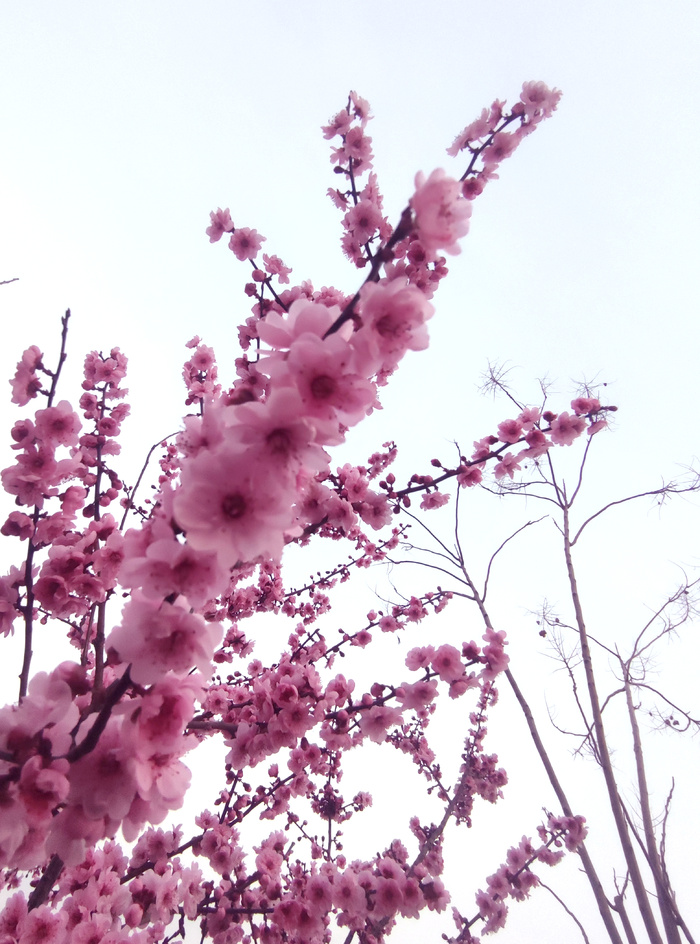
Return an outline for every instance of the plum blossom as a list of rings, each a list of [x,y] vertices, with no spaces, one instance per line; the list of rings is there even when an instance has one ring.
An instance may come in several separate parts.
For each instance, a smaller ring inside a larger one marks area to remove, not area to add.
[[[353,344],[368,374],[381,367],[390,370],[396,366],[407,350],[424,350],[428,344],[428,334],[425,322],[434,314],[434,308],[426,299],[424,293],[412,285],[405,285],[400,278],[388,283],[366,283],[361,290],[361,304],[362,328],[353,338]]]
[[[36,371],[42,367],[42,353],[36,345],[33,345],[23,352],[22,359],[18,362],[16,373],[10,382],[12,387],[12,402],[20,406],[24,406],[37,395],[42,385]]]
[[[360,727],[363,734],[376,743],[382,743],[386,738],[388,729],[394,725],[400,724],[403,719],[400,711],[385,705],[375,705],[363,712],[360,721]]]
[[[502,456],[494,468],[494,476],[498,481],[508,475],[510,479],[513,479],[515,471],[521,469],[516,456],[509,452]]]
[[[601,407],[600,401],[596,398],[590,397],[580,397],[571,401],[571,406],[574,412],[578,416],[598,412]]]
[[[551,441],[557,445],[565,445],[569,446],[583,433],[586,428],[586,422],[584,416],[571,415],[566,411],[561,413],[551,421]]]
[[[415,224],[421,244],[428,253],[433,253],[440,249],[452,255],[458,254],[461,250],[457,240],[468,232],[471,209],[471,203],[463,198],[461,184],[447,175],[443,169],[435,169],[427,180],[422,173],[417,174],[415,181],[416,191],[410,202],[415,215]]]
[[[256,256],[266,238],[259,235],[255,229],[251,229],[246,227],[242,227],[234,230],[229,242],[229,247],[234,254],[240,261],[253,260]]]
[[[156,682],[169,670],[182,675],[195,666],[205,672],[209,669],[214,650],[221,637],[220,627],[215,623],[207,623],[200,614],[190,613],[184,597],[174,603],[149,600],[139,591],[135,591],[123,610],[121,624],[112,631],[107,640],[107,645],[115,651],[121,661],[131,665],[130,676],[138,684],[150,684]]]
[[[561,91],[557,89],[550,89],[543,81],[528,81],[523,84],[520,99],[523,104],[526,115],[531,119],[536,118],[540,119],[550,117],[556,109],[562,95]]]
[[[511,419],[501,422],[498,426],[498,434],[499,441],[510,444],[513,444],[519,441],[523,434],[523,426],[520,421]]]
[[[448,494],[437,491],[426,492],[423,497],[421,503],[421,508],[425,510],[438,508],[443,506],[448,502],[450,497]]]
[[[173,506],[176,521],[186,533],[188,543],[198,551],[215,552],[222,566],[229,567],[241,561],[250,561],[263,554],[279,559],[284,543],[284,530],[291,525],[291,510],[293,495],[289,486],[274,475],[272,465],[246,458],[235,444],[224,444],[215,451],[201,450],[183,469],[181,486],[175,495]]]
[[[454,681],[460,678],[464,675],[464,666],[461,660],[461,655],[458,649],[451,645],[447,644],[442,644],[435,652],[431,660],[431,668],[437,673],[441,680],[448,682]]]
[[[276,276],[279,282],[285,284],[289,284],[289,275],[293,270],[289,267],[285,266],[282,260],[276,255],[263,254],[263,260],[265,271],[270,275]]]
[[[210,217],[211,221],[210,225],[206,230],[206,235],[208,235],[211,243],[218,241],[225,232],[231,232],[234,228],[229,209],[223,210],[219,207],[216,211],[210,211]]]

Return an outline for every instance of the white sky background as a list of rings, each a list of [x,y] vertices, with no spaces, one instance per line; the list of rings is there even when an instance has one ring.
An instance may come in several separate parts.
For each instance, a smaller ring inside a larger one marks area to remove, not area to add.
[[[433,454],[448,458],[455,437],[467,447],[512,411],[477,395],[479,376],[489,359],[514,365],[513,382],[523,400],[535,401],[538,377],[551,377],[553,409],[566,408],[579,380],[608,382],[604,397],[619,406],[614,433],[601,438],[591,473],[590,507],[658,484],[697,455],[697,225],[700,191],[697,179],[700,11],[694,0],[566,2],[437,2],[358,0],[350,6],[305,2],[62,2],[23,1],[0,10],[0,86],[3,90],[0,166],[0,279],[21,279],[0,289],[0,375],[9,377],[24,347],[37,342],[53,362],[65,307],[73,309],[63,396],[74,400],[84,351],[120,346],[130,358],[129,388],[135,418],[125,428],[125,477],[132,478],[148,445],[177,428],[183,401],[180,373],[185,341],[198,333],[217,350],[222,378],[231,378],[237,326],[250,308],[241,290],[248,272],[221,243],[211,247],[204,233],[210,209],[229,206],[236,224],[258,229],[299,279],[354,290],[359,274],[341,257],[339,215],[324,194],[336,182],[319,126],[344,105],[350,87],[369,99],[376,117],[370,127],[386,212],[396,222],[417,171],[443,166],[459,177],[464,165],[444,153],[456,134],[496,97],[514,101],[526,79],[541,79],[565,92],[559,111],[523,144],[475,204],[470,234],[437,296],[430,352],[409,357],[383,396],[385,408],[356,433],[342,456],[360,462],[387,437],[402,448],[398,472],[424,471]],[[678,576],[671,562],[696,566],[697,505],[680,502],[661,518],[643,502],[589,537],[582,564],[588,601],[602,635],[632,631]],[[523,752],[524,731],[505,700],[490,746],[516,775],[505,804],[476,815],[476,826],[452,855],[465,912],[475,890],[553,800],[544,786],[528,783],[536,760]],[[561,594],[548,583],[552,558],[543,549],[505,558],[498,608],[536,700],[554,680],[527,610]],[[661,738],[657,745],[658,803],[680,767],[675,839],[698,835],[694,806],[697,740]],[[577,933],[544,911],[543,892],[534,903],[513,907],[503,944]],[[681,642],[658,667],[674,693],[694,695],[698,646]],[[481,561],[521,519],[484,512],[474,525],[474,553]],[[573,767],[582,813],[590,794],[585,763]],[[677,870],[680,900],[690,918],[698,900]],[[453,628],[460,640],[479,633],[477,622]],[[424,940],[416,925],[408,925],[401,940]],[[1,413],[7,426],[20,414],[8,403]]]

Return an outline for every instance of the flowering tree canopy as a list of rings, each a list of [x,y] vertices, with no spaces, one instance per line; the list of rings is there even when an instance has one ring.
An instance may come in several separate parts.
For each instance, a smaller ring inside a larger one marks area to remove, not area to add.
[[[402,487],[390,470],[397,447],[388,441],[362,464],[332,465],[331,450],[380,403],[380,393],[407,352],[426,349],[436,290],[468,229],[473,203],[507,157],[556,107],[561,93],[528,81],[510,112],[497,100],[459,134],[447,152],[468,162],[459,180],[440,169],[416,175],[414,192],[395,226],[386,218],[373,163],[369,104],[355,93],[324,128],[338,184],[328,194],[342,215],[342,252],[365,277],[354,292],[290,283],[291,268],[262,248],[266,237],[234,222],[229,209],[212,211],[206,234],[212,243],[226,238],[234,257],[252,267],[246,290],[253,312],[239,329],[241,351],[233,382],[221,382],[214,352],[195,335],[184,370],[189,412],[178,435],[162,443],[157,489],[148,501],[117,472],[121,426],[128,415],[125,355],[118,349],[88,354],[77,409],[57,393],[70,319],[65,313],[59,362],[52,367],[37,345],[25,350],[11,383],[14,404],[41,406],[11,428],[15,462],[2,472],[3,487],[17,503],[1,530],[25,546],[24,560],[0,580],[0,630],[25,633],[18,701],[0,712],[0,863],[8,898],[0,917],[1,942],[155,942],[184,939],[189,921],[216,944],[329,941],[336,926],[352,941],[382,941],[400,919],[446,910],[452,896],[443,883],[442,839],[449,824],[470,824],[476,797],[495,803],[507,778],[495,755],[485,751],[486,718],[497,697],[495,681],[508,667],[505,632],[486,624],[481,640],[439,641],[411,648],[393,683],[375,678],[366,689],[336,669],[349,654],[369,654],[376,633],[402,633],[448,604],[451,594],[438,588],[368,615],[366,625],[342,628],[335,642],[320,628],[334,589],[358,569],[386,560],[402,539],[402,516],[417,496],[424,511],[445,505],[449,482],[466,489],[486,480],[509,482],[523,465],[603,429],[609,409],[594,396],[579,396],[559,414],[525,405],[451,465],[412,475]],[[445,811],[439,823],[413,817],[406,832],[380,851],[347,861],[340,828],[373,802],[369,792],[342,795],[343,758],[369,742],[407,754]],[[507,898],[523,899],[538,882],[535,863],[553,864],[585,838],[583,818],[564,808],[513,848],[472,904],[454,900],[455,941],[467,942],[504,924]],[[183,757],[215,738],[225,745],[225,783],[188,829],[160,825],[183,804],[191,778]],[[472,700],[458,779],[448,785],[425,734],[440,698]],[[285,550],[324,542],[348,542],[352,558],[294,589],[285,582]],[[251,659],[256,640],[243,621],[268,612],[293,620],[286,645],[274,660]],[[67,634],[75,655],[49,672],[31,673],[32,652],[47,624]]]

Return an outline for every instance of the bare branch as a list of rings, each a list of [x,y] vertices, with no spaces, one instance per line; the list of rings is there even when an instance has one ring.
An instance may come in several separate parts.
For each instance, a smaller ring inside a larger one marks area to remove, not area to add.
[[[586,944],[591,944],[582,924],[573,912],[569,909],[565,903],[554,891],[550,886],[540,880],[538,884],[550,893],[565,911],[572,919],[578,927]]]
[[[584,529],[595,519],[611,508],[620,505],[645,497],[653,497],[659,495],[665,496],[694,492],[700,490],[700,474],[694,472],[695,478],[692,484],[685,486],[676,485],[672,482],[657,489],[647,491],[610,502],[598,511],[585,520],[571,540],[571,547],[575,546]]]

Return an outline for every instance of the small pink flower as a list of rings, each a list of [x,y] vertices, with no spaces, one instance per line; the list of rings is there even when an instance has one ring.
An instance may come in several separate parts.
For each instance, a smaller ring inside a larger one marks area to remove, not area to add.
[[[597,412],[600,410],[600,402],[597,398],[587,397],[580,397],[571,401],[571,407],[576,415],[584,415]]]
[[[405,663],[409,670],[415,671],[421,668],[425,668],[429,666],[435,654],[435,649],[431,646],[425,647],[417,647],[409,651],[408,655],[406,656]]]
[[[485,167],[498,164],[513,153],[520,142],[521,138],[519,134],[502,131],[494,135],[492,142],[483,152],[482,157]]]
[[[569,446],[583,433],[586,428],[586,424],[585,419],[581,416],[571,415],[567,412],[561,412],[551,423],[551,441],[557,445],[565,445]]]
[[[14,377],[10,382],[12,386],[12,402],[18,405],[23,406],[36,396],[42,385],[36,372],[42,365],[42,353],[36,345],[32,346],[23,352],[22,358],[17,365],[17,370]]]
[[[229,209],[223,210],[220,208],[215,211],[210,212],[211,225],[206,229],[206,235],[208,235],[211,243],[218,241],[225,232],[230,232],[234,229],[234,225],[231,219]]]
[[[266,240],[266,237],[260,236],[255,229],[243,227],[235,229],[229,242],[229,247],[240,261],[253,260],[261,248],[262,242]]]
[[[461,660],[460,652],[455,647],[448,644],[444,644],[438,648],[431,662],[432,669],[437,672],[441,680],[448,682],[454,681],[460,678],[464,675],[464,666]]]
[[[275,275],[280,283],[289,283],[289,275],[293,270],[289,267],[285,266],[281,259],[275,255],[271,255],[263,254],[263,261],[266,272],[270,275]]]
[[[521,423],[524,430],[529,431],[539,422],[540,416],[540,411],[535,407],[528,407],[518,416],[518,422]]]
[[[517,461],[517,457],[509,452],[504,455],[494,468],[494,475],[497,480],[501,479],[506,475],[513,479],[515,471],[517,471],[521,468]]]
[[[594,422],[589,426],[586,433],[590,436],[594,435],[601,430],[607,427],[607,421],[603,419],[599,419]]]
[[[403,719],[400,711],[391,708],[387,706],[375,705],[367,711],[363,711],[360,721],[360,727],[364,735],[376,743],[382,743],[386,738],[388,728],[394,725],[402,723]]]
[[[520,99],[524,106],[525,114],[532,118],[545,118],[550,117],[560,101],[562,93],[557,89],[550,89],[543,81],[530,81],[523,84]]]
[[[461,183],[447,176],[443,169],[435,169],[427,180],[423,173],[418,173],[415,179],[416,192],[409,203],[415,215],[415,223],[421,244],[427,252],[432,253],[441,250],[454,255],[461,251],[457,240],[468,232],[471,203],[463,198]]]
[[[503,421],[498,426],[499,441],[510,444],[518,442],[523,433],[523,426],[519,420],[512,419]]]
[[[480,469],[474,465],[469,466],[462,466],[457,476],[457,480],[460,486],[465,487],[469,487],[477,485],[482,481],[483,475]]]
[[[443,506],[448,502],[450,497],[449,495],[438,491],[425,493],[422,499],[420,507],[425,510],[435,509]]]

